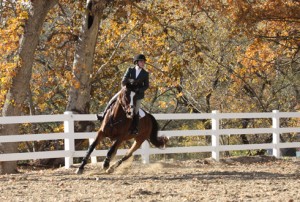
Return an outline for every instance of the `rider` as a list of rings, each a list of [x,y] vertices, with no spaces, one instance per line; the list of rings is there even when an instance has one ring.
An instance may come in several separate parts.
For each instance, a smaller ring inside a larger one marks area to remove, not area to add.
[[[134,56],[133,62],[135,66],[133,67],[128,68],[122,79],[122,86],[125,86],[128,82],[132,82],[137,84],[135,91],[137,94],[136,93],[136,98],[137,98],[135,107],[134,112],[133,123],[132,121],[131,132],[133,134],[138,134],[139,116],[139,111],[141,104],[141,102],[144,97],[144,93],[149,87],[149,73],[144,69],[146,61],[146,57],[142,54],[137,54],[139,55]],[[109,102],[103,113],[103,116],[97,115],[97,119],[99,120],[103,120],[110,105],[116,100],[119,93],[119,91]]]

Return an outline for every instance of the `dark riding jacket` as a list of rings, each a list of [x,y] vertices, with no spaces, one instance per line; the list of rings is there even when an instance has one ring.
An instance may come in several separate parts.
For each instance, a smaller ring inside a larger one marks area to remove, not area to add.
[[[125,86],[129,81],[129,79],[134,79],[137,86],[137,95],[136,95],[138,100],[144,98],[144,93],[149,87],[149,73],[145,70],[142,68],[140,73],[139,74],[137,78],[136,77],[136,71],[135,67],[130,67],[132,68],[128,68],[122,80],[122,85]]]

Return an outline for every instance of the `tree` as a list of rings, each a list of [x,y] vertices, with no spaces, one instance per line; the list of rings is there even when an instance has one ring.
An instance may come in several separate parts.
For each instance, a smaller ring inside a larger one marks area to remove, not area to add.
[[[19,48],[19,52],[17,61],[17,65],[15,69],[15,74],[12,78],[11,85],[8,91],[6,96],[2,114],[5,116],[15,116],[22,115],[22,108],[24,107],[24,103],[30,91],[30,77],[31,79],[33,61],[35,50],[38,44],[39,37],[42,27],[45,18],[48,12],[57,2],[56,0],[40,0],[38,1],[32,1],[29,8],[28,13],[28,18],[24,26],[24,33],[21,39]],[[17,162],[1,162],[0,167],[1,173],[12,173],[16,172]],[[3,126],[2,133],[7,134],[19,134],[18,127],[12,124]],[[16,143],[7,143],[2,145],[2,152],[12,153],[17,151],[17,147]]]
[[[142,106],[150,112],[210,112],[215,109],[223,112],[262,111],[269,111],[276,109],[283,111],[293,111],[299,109],[299,2],[290,0],[262,1],[221,1],[217,0],[207,1],[172,1],[162,0],[158,1],[98,0],[81,1],[59,0],[58,6],[47,13],[39,39],[39,44],[31,43],[36,46],[32,70],[28,68],[32,75],[30,92],[27,81],[28,76],[22,86],[25,91],[18,100],[24,114],[58,114],[68,110],[78,113],[96,113],[105,107],[106,103],[120,88],[120,81],[124,72],[132,63],[132,56],[138,53],[144,53],[148,59],[147,69],[150,73],[151,85]],[[19,37],[23,35],[24,20],[28,15],[17,1],[2,1],[0,12],[1,25],[0,35],[2,42],[0,49],[0,109],[4,107],[4,98],[11,99],[6,95],[10,86],[16,88],[16,69],[25,70],[19,53],[29,51],[19,45]],[[43,131],[63,131],[62,127],[57,124],[47,125],[37,124],[34,130]],[[89,123],[78,123],[76,131],[90,131],[94,127]],[[254,123],[248,121],[243,127],[239,122],[226,124],[239,124],[242,128]],[[210,123],[200,123],[198,127],[209,127]],[[40,4],[34,1],[22,5]]]
[[[81,114],[86,114],[90,113],[91,93],[94,69],[94,63],[93,65],[96,43],[98,38],[99,33],[99,27],[101,20],[105,19],[110,12],[115,13],[118,9],[123,7],[127,1],[116,2],[108,0],[104,1],[98,0],[88,0],[82,22],[82,27],[79,38],[76,45],[76,49],[74,55],[74,61],[72,69],[72,76],[73,74],[72,83],[69,93],[68,104],[66,110]],[[79,128],[77,128],[77,131],[89,131],[93,130],[93,124],[84,122],[79,123]]]
[[[107,3],[109,2],[104,1],[93,1],[91,0],[87,2],[86,9],[78,42],[77,41],[72,71],[73,77],[72,84],[70,89],[68,102],[67,111],[72,111],[83,114],[88,113],[90,109],[89,107],[91,87],[91,80],[90,78],[93,71],[93,61],[96,43],[99,30],[100,21]]]

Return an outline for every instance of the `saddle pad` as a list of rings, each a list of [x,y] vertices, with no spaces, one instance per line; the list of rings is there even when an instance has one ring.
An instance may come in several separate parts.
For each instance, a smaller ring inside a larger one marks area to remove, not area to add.
[[[140,118],[143,118],[146,114],[144,110],[140,109],[139,108],[139,112]]]

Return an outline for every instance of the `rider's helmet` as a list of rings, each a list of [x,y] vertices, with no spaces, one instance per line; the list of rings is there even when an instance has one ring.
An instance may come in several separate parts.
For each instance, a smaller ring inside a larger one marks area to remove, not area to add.
[[[142,60],[146,61],[146,59],[145,55],[141,54],[137,54],[139,55],[134,56],[133,62],[135,65],[137,61],[142,61]]]

